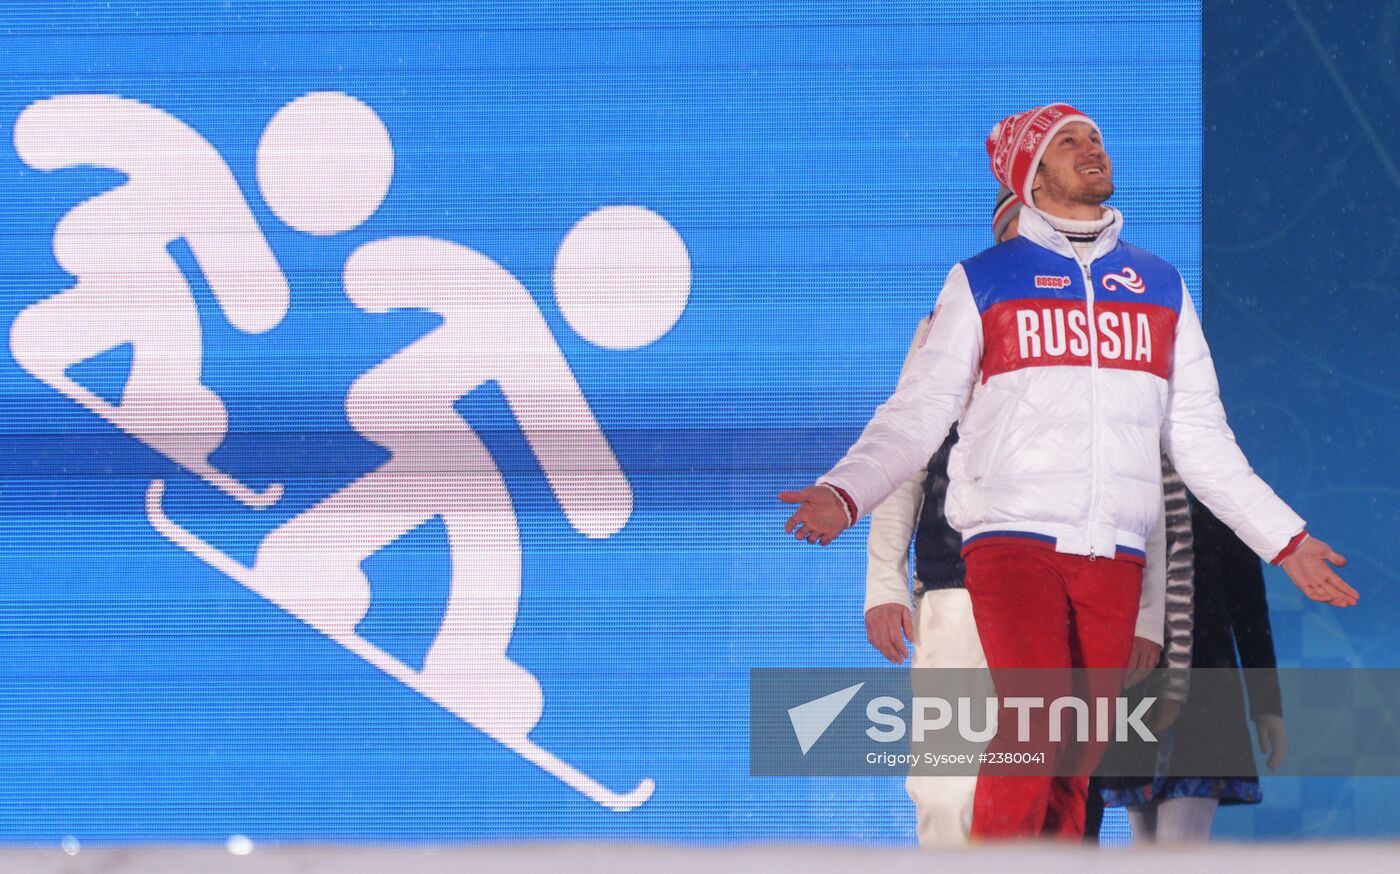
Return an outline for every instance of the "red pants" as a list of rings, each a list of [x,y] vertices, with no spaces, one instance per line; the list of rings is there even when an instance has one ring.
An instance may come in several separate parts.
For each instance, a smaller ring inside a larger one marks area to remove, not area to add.
[[[996,674],[1006,668],[1080,668],[1113,669],[1092,674],[1091,689],[1071,689],[1067,672],[1063,694],[1112,698],[1121,694],[1121,676],[1128,663],[1138,610],[1142,578],[1142,567],[1127,561],[1062,554],[1036,546],[998,543],[975,548],[966,554],[966,582],[978,631],[999,697],[1021,694],[1014,686],[1026,684],[1026,674]],[[971,833],[973,840],[1045,836],[1078,840],[1083,834],[1088,778],[1105,752],[1105,743],[1095,742],[1048,744],[1048,718],[1043,710],[1030,729],[1048,759],[1065,765],[1071,755],[1075,776],[1015,776],[985,772],[978,777]],[[1029,748],[1014,742],[1016,726],[1004,711],[989,751]],[[1054,672],[1035,672],[1038,692],[1044,694],[1056,681]]]

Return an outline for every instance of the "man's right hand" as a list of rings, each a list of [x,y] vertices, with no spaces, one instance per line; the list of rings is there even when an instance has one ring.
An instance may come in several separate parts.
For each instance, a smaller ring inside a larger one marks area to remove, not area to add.
[[[905,640],[913,642],[914,632],[911,614],[908,606],[896,603],[876,605],[865,612],[865,618],[868,641],[889,660],[896,665],[903,663],[909,655]]]
[[[801,505],[786,522],[785,530],[800,540],[826,546],[848,527],[847,511],[839,497],[829,488],[818,485],[795,491],[780,492],[778,496],[782,502]]]

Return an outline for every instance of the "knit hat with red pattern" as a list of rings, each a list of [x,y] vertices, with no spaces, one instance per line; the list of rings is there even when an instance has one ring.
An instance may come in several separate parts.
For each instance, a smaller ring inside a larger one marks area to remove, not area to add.
[[[986,141],[986,147],[991,160],[991,169],[997,180],[1017,195],[1026,204],[1035,206],[1032,190],[1036,171],[1048,143],[1061,128],[1072,122],[1085,122],[1098,131],[1097,123],[1068,104],[1054,103],[1006,117],[994,126]]]

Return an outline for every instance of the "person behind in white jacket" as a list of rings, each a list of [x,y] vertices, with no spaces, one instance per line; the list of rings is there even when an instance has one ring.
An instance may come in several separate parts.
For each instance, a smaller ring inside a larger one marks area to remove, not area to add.
[[[967,584],[989,668],[1127,668],[1147,539],[1156,525],[1162,503],[1160,453],[1165,450],[1189,488],[1257,554],[1280,565],[1307,597],[1342,607],[1356,603],[1357,593],[1330,568],[1346,560],[1309,535],[1303,522],[1251,469],[1227,424],[1210,355],[1185,284],[1173,266],[1119,239],[1123,216],[1103,203],[1113,194],[1112,166],[1095,122],[1066,104],[1051,104],[1008,117],[994,127],[987,144],[995,177],[1023,199],[1019,237],[954,266],[944,284],[928,337],[911,361],[909,372],[842,460],[813,486],[778,496],[799,506],[784,526],[799,540],[827,545],[919,470],[959,420],[961,437],[950,458],[949,522],[963,534]],[[1071,751],[1068,744],[1045,747],[1050,771],[1063,755],[1075,755],[1074,776],[978,776],[972,837],[997,838],[1047,834],[1077,840],[1082,833],[1087,777],[1104,751],[1092,741]],[[1037,723],[1033,740],[1049,736]],[[1116,690],[1095,687],[1090,698]]]
[[[923,469],[899,487],[870,514],[865,610],[866,635],[871,644],[895,665],[909,658],[905,640],[914,645],[913,669],[985,669],[986,662],[973,617],[971,603],[962,579],[964,570],[956,534],[948,524],[941,505],[946,489],[948,455],[956,439],[955,431]],[[906,789],[916,808],[916,833],[922,847],[965,846],[971,826],[976,775],[908,775]],[[1167,572],[1165,524],[1159,524],[1147,546],[1147,558],[1130,668],[1147,669],[1157,666],[1165,634]],[[1017,235],[1021,202],[1010,190],[1001,187],[993,214],[994,239],[999,244]],[[907,372],[909,360],[922,343],[932,320],[927,316],[919,322],[900,374]],[[1185,659],[1189,667],[1190,599],[1174,630],[1184,629]],[[910,610],[909,552],[917,536],[913,615]],[[1165,690],[1166,696],[1183,695],[1182,691]],[[1186,492],[1176,479],[1183,503]]]

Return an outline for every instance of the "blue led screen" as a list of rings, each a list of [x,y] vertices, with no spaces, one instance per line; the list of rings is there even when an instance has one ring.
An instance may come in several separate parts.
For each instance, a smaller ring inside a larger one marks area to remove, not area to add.
[[[0,472],[1,842],[164,841],[443,841],[545,838],[911,842],[914,819],[900,780],[750,778],[747,771],[750,667],[879,665],[862,632],[864,529],[821,551],[790,542],[775,492],[808,483],[833,463],[894,384],[903,352],[951,264],[988,246],[994,190],[982,139],[1001,115],[1057,99],[1077,105],[1104,129],[1129,239],[1171,260],[1200,294],[1201,35],[1199,2],[423,3],[5,4],[0,159]]]

